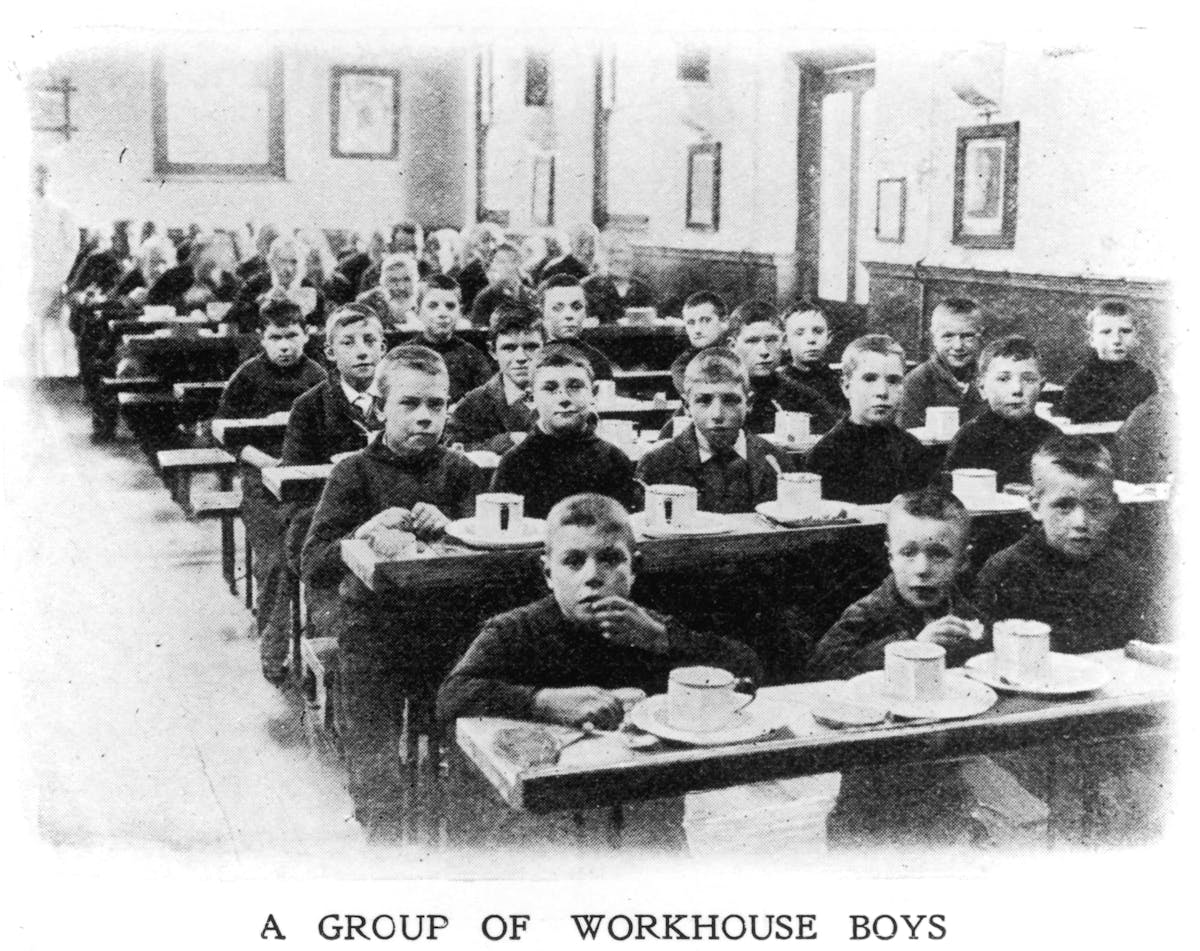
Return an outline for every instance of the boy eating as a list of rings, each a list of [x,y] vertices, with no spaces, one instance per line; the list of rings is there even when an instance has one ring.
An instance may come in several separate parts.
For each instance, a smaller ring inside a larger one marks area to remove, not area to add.
[[[829,366],[827,352],[831,339],[828,316],[812,301],[799,301],[789,312],[784,320],[785,342],[791,360],[777,372],[786,381],[807,387],[820,395],[837,411],[844,411],[848,404],[842,391],[840,375]]]
[[[581,339],[580,335],[588,315],[586,295],[579,279],[567,274],[558,274],[544,280],[538,291],[538,300],[547,342],[560,342],[568,344],[584,355],[590,363],[595,380],[613,380],[612,364],[603,353]]]
[[[895,426],[894,418],[904,375],[904,350],[894,339],[885,335],[866,335],[847,345],[842,357],[843,392],[849,403],[849,414],[837,423],[814,447],[810,454],[807,469],[822,476],[822,493],[827,498],[862,504],[878,504],[888,502],[898,494],[924,487],[932,475],[931,460],[927,451],[916,438]]]
[[[291,301],[273,301],[263,306],[259,331],[262,352],[243,363],[234,373],[226,385],[216,414],[217,418],[261,418],[275,413],[289,410],[296,399],[325,378],[325,372],[319,364],[303,355],[308,333],[301,309]]]
[[[525,514],[543,519],[555,503],[568,496],[583,493],[596,493],[611,496],[631,511],[640,508],[640,493],[634,478],[634,465],[619,448],[595,436],[596,417],[593,410],[595,390],[591,367],[586,357],[571,346],[548,344],[534,359],[530,370],[535,423],[528,437],[502,456],[492,481],[492,491],[515,493],[524,496]]]
[[[1084,364],[1072,376],[1066,385],[1058,410],[1075,423],[1124,421],[1136,407],[1156,392],[1157,384],[1153,373],[1136,362],[1133,357],[1139,343],[1137,323],[1127,304],[1118,300],[1103,300],[1088,313],[1087,322],[1092,353]]]
[[[981,389],[988,407],[958,431],[948,448],[944,464],[946,471],[962,468],[980,468],[996,470],[998,486],[1008,483],[1029,484],[1030,458],[1041,443],[1060,432],[1056,426],[1036,415],[1035,409],[1044,381],[1040,370],[1038,354],[1032,342],[1024,337],[1012,335],[990,343],[984,350],[979,361]]]
[[[450,381],[450,402],[455,403],[467,392],[485,383],[493,373],[492,361],[474,346],[455,333],[457,323],[461,316],[461,294],[458,284],[453,278],[443,275],[433,275],[419,284],[417,303],[417,318],[422,327],[421,335],[415,342],[427,347],[441,355],[446,364]]]
[[[670,370],[676,390],[681,396],[684,391],[684,374],[691,360],[703,350],[713,347],[724,347],[728,344],[729,322],[727,305],[720,295],[710,291],[701,291],[692,294],[686,300],[682,309],[682,317],[689,344],[687,348],[674,359]]]
[[[967,298],[949,298],[935,306],[930,319],[930,336],[934,351],[930,358],[909,372],[905,379],[898,412],[899,425],[906,429],[925,426],[926,409],[931,406],[959,407],[960,425],[977,416],[986,405],[977,387],[977,362],[982,344],[983,318],[977,303]]]
[[[487,271],[489,285],[477,295],[471,306],[470,317],[472,324],[478,327],[489,327],[493,312],[502,304],[522,303],[532,305],[534,301],[533,295],[524,285],[521,275],[521,254],[518,248],[506,243],[496,248]]]

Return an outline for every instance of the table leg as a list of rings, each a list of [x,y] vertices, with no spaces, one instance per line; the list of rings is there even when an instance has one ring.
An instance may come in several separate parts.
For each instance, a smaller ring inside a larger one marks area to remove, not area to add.
[[[224,576],[232,594],[236,597],[237,593],[236,572],[236,553],[233,515],[221,517],[221,534],[222,568]],[[224,470],[218,470],[218,486],[221,491],[226,492],[232,490],[232,473]]]
[[[248,610],[254,611],[253,553],[250,532],[243,521],[244,531],[244,564],[245,574],[244,578],[245,592],[245,605]]]

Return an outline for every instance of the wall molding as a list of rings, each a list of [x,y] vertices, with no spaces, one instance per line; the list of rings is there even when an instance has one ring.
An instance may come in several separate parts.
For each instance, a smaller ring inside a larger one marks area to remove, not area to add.
[[[1107,278],[1082,275],[1063,276],[954,267],[939,265],[916,265],[864,260],[863,264],[872,279],[885,279],[932,282],[941,281],[977,284],[1016,289],[1067,293],[1093,297],[1118,297],[1163,302],[1170,301],[1172,289],[1170,282],[1163,280]]]

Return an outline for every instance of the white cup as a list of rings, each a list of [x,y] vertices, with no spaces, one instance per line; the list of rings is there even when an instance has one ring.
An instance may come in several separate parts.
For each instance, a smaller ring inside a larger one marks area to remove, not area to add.
[[[486,493],[476,496],[476,523],[481,533],[496,536],[521,535],[523,528],[523,514],[524,498],[520,495],[508,493]]]
[[[975,501],[985,501],[994,497],[997,493],[997,474],[995,470],[985,469],[954,469],[952,473],[952,492],[965,504]]]
[[[698,501],[698,490],[691,486],[660,484],[647,486],[645,497],[645,507],[648,525],[653,528],[661,529],[684,528],[693,522],[696,516]]]
[[[777,410],[775,417],[775,434],[777,438],[789,443],[794,443],[807,438],[811,433],[811,415],[804,412]]]
[[[232,306],[231,302],[210,301],[205,306],[206,315],[209,319],[214,321],[221,320],[228,312]]]
[[[926,408],[926,418],[925,427],[929,436],[939,440],[949,440],[953,438],[960,425],[960,415],[959,408],[955,406],[931,406]]]
[[[653,323],[656,318],[656,309],[653,307],[625,307],[624,315],[630,324],[640,325]]]
[[[737,678],[730,672],[714,667],[696,666],[672,670],[669,676],[667,696],[667,716],[671,726],[685,730],[700,732],[712,732],[728,724],[735,714],[754,700],[757,693],[737,693],[738,686],[754,686],[747,678]]]
[[[616,382],[613,380],[600,380],[596,382],[596,393],[597,401],[602,404],[613,400],[616,395]]]
[[[945,649],[940,645],[918,641],[897,641],[885,645],[885,673],[886,691],[889,695],[906,700],[924,701],[935,700],[941,696],[945,670]]]
[[[619,445],[625,445],[636,441],[636,425],[632,420],[616,419],[602,419],[597,423],[596,435],[605,441]]]
[[[1050,638],[1051,628],[1047,624],[1036,621],[1011,619],[996,622],[993,628],[993,648],[997,672],[1002,676],[1017,683],[1040,683],[1047,680],[1049,672]]]
[[[782,473],[777,475],[777,499],[781,507],[786,510],[803,510],[822,498],[822,479],[819,474],[804,472]]]

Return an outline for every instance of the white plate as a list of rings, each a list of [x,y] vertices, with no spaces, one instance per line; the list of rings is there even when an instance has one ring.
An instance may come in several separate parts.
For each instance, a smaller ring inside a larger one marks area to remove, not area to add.
[[[1000,691],[1021,693],[1042,696],[1064,696],[1095,691],[1109,682],[1113,676],[1105,667],[1088,658],[1058,653],[1050,653],[1050,677],[1046,683],[1017,683],[1002,677],[997,671],[995,653],[988,653],[972,657],[963,667],[970,676]]]
[[[993,495],[960,499],[969,512],[975,513],[986,512],[1002,512],[1029,511],[1029,501],[1021,496],[1000,492]]]
[[[933,432],[926,427],[915,427],[907,430],[908,433],[912,435],[924,444],[936,444],[940,445],[949,444],[953,437],[948,437],[941,435],[934,435]]]
[[[644,513],[636,513],[630,518],[634,528],[639,535],[649,538],[669,538],[725,534],[733,531],[733,524],[724,516],[717,513],[697,512],[694,520],[685,527],[668,527],[648,526]]]
[[[481,534],[478,530],[474,518],[455,520],[447,526],[446,533],[450,538],[471,547],[487,549],[506,549],[539,547],[544,544],[545,532],[545,520],[526,517],[523,520],[523,530],[520,536],[502,536],[491,534]]]
[[[666,740],[698,746],[715,746],[749,742],[764,738],[786,726],[787,720],[784,711],[756,699],[732,716],[728,725],[718,730],[700,731],[681,729],[670,724],[667,717],[667,695],[661,694],[642,700],[627,715],[626,720],[640,730]]]
[[[853,504],[830,500],[814,500],[810,507],[802,511],[783,508],[776,500],[757,504],[755,511],[772,522],[791,528],[812,528],[863,523],[872,524],[880,522],[881,518],[875,511],[865,509]],[[844,511],[849,518],[832,518],[836,513]]]
[[[892,716],[910,719],[955,719],[975,716],[991,708],[998,700],[997,694],[986,684],[966,677],[961,671],[951,670],[946,672],[941,697],[935,700],[921,701],[898,698],[886,692],[885,671],[873,671],[853,677],[847,685],[852,702],[887,710]]]
[[[795,452],[811,450],[822,437],[820,434],[814,434],[790,440],[781,437],[772,432],[761,434],[761,438],[778,448]]]
[[[1138,502],[1162,502],[1169,500],[1170,488],[1169,483],[1157,483],[1135,484],[1117,480],[1114,483],[1114,490],[1119,502],[1127,504]]]

